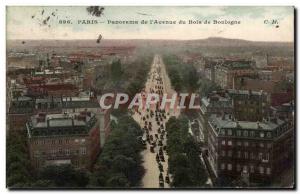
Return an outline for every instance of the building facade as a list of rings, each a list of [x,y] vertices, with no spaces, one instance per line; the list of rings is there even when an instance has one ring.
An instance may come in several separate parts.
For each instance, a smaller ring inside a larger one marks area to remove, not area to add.
[[[34,113],[34,108],[35,104],[33,99],[29,97],[21,96],[11,100],[10,106],[8,110],[8,129],[11,130],[24,130],[26,125],[26,123]]]
[[[268,114],[268,110],[270,106],[270,97],[267,93],[263,91],[241,90],[228,89],[227,91],[226,89],[226,95],[230,98],[232,99],[234,111],[234,116],[237,120],[248,121],[262,121],[264,117],[265,118],[269,116]]]
[[[215,67],[215,82],[219,85],[224,89],[230,89],[235,88],[235,79],[238,77],[242,77],[255,76],[256,72],[253,67],[252,61],[238,60],[233,61],[231,60],[224,60],[220,65],[216,66]]]
[[[42,113],[32,116],[30,121],[26,124],[31,162],[33,167],[38,168],[49,165],[71,164],[78,168],[91,168],[97,157],[100,151],[100,137],[99,122],[94,113],[88,112],[80,112],[81,113],[48,114]]]
[[[90,112],[80,112],[82,113],[64,114],[50,114],[40,113],[32,117],[30,121],[26,124],[28,137],[30,157],[32,164],[35,168],[39,168],[43,166],[48,165],[71,164],[78,168],[90,168],[94,162],[100,150],[100,136],[99,123],[95,115]]]
[[[239,121],[234,119],[228,115],[219,117],[215,115],[211,115],[209,122],[208,133],[208,158],[212,169],[216,177],[230,177],[238,179],[241,179],[241,172],[245,173],[249,175],[249,181],[254,182],[264,180],[270,180],[286,167],[285,166],[290,160],[293,154],[293,135],[294,127],[292,122],[289,122],[278,119],[271,119],[268,121],[259,122]]]
[[[215,92],[206,97],[202,97],[201,102],[199,116],[199,121],[200,119],[199,125],[200,137],[206,144],[207,142],[207,133],[208,123],[208,119],[212,114],[216,114],[220,115],[225,114],[232,114],[233,112],[233,105],[231,99],[223,97],[216,92]]]

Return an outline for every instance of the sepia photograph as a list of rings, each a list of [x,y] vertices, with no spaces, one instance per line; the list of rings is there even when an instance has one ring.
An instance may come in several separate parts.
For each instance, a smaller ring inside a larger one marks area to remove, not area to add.
[[[6,46],[5,50],[6,84],[6,130],[6,163],[6,189],[11,190],[61,190],[65,189],[92,190],[180,190],[184,189],[201,190],[238,190],[242,189],[291,190],[296,188],[296,142],[295,129],[296,104],[295,15],[296,11],[294,6],[95,6],[58,6],[48,5],[40,6],[6,6]]]

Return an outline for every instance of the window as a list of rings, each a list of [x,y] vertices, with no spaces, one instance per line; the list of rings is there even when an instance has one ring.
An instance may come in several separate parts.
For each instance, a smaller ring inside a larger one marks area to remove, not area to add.
[[[60,138],[58,142],[60,143],[58,144],[62,144],[62,140]]]
[[[240,158],[241,156],[241,151],[238,151],[237,153],[237,157]]]
[[[53,155],[55,155],[56,151],[54,150],[50,150],[50,154]]]
[[[39,157],[40,152],[37,150],[38,151],[34,151],[34,157]]]
[[[228,142],[229,147],[230,146],[232,145],[232,141],[230,139]]]
[[[241,168],[240,164],[237,164],[236,169],[238,171],[242,170],[241,169]]]
[[[244,138],[245,137],[248,137],[248,131],[246,129],[243,133]]]
[[[267,148],[271,148],[272,146],[272,144],[271,143],[267,143]]]
[[[255,136],[255,132],[254,131],[250,131],[250,136],[253,137]]]
[[[78,160],[74,160],[74,163],[72,163],[76,166],[79,166],[79,161]]]
[[[228,152],[228,156],[231,157],[232,157],[232,150],[229,150]]]
[[[254,165],[250,165],[250,173],[254,173]]]
[[[254,159],[254,155],[253,152],[250,152],[250,159]]]
[[[248,166],[246,165],[243,166],[243,171],[246,172],[248,172]]]
[[[80,154],[85,155],[86,153],[86,149],[87,148],[83,147],[81,148],[80,149]]]
[[[241,136],[241,131],[239,130],[237,130],[237,136]]]
[[[248,159],[248,152],[244,152],[244,155],[245,159]]]
[[[77,139],[75,139],[75,142],[78,143],[80,141]]]
[[[70,155],[70,149],[66,149],[65,151],[66,155]]]
[[[258,156],[260,161],[261,159],[262,161],[263,154],[261,153],[260,152]]]
[[[265,134],[264,136],[264,132],[261,132],[260,135],[261,138],[264,138]]]
[[[54,145],[56,143],[55,140],[52,140],[51,144],[52,143]]]
[[[268,132],[267,135],[268,138],[271,138],[271,132]]]
[[[258,145],[262,148],[265,146],[263,145],[265,144],[261,143]]]
[[[221,165],[221,170],[224,170],[225,168],[225,164],[223,162]]]
[[[232,134],[232,130],[230,129],[229,128],[227,132],[230,137]]]
[[[226,152],[223,150],[222,149],[221,154],[224,158],[226,156]]]
[[[231,171],[232,169],[232,164],[229,163],[227,166],[227,169]]]
[[[269,153],[266,153],[266,160],[269,161]]]
[[[259,172],[260,174],[264,174],[264,167],[260,166],[259,168]]]
[[[249,145],[248,141],[245,141],[244,144],[245,147],[248,147]]]
[[[220,133],[222,134],[220,135],[225,135],[225,130],[223,129],[221,129]]]
[[[271,169],[269,167],[266,169],[266,172],[269,176],[271,173]]]
[[[241,146],[242,144],[239,140],[237,143],[238,146]]]
[[[85,139],[81,139],[81,143],[84,143],[85,141]]]
[[[226,144],[225,140],[222,140],[221,144],[223,145],[227,145]]]

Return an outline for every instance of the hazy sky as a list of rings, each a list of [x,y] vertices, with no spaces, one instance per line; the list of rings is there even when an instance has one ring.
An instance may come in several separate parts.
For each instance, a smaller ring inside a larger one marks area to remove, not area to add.
[[[43,7],[35,6],[21,7],[14,6],[12,7],[7,7],[7,39],[94,39],[100,34],[106,39],[201,39],[211,37],[218,37],[233,38],[262,41],[288,41],[293,42],[294,38],[294,7],[142,7],[115,7],[111,6],[105,7],[104,15],[100,17],[90,15],[86,10],[86,6]],[[166,20],[177,21],[177,24],[126,24],[122,24],[116,25],[108,24],[107,20],[135,20],[139,21],[144,20]],[[238,20],[242,23],[238,25],[218,24],[195,24],[191,25],[185,24],[178,24],[178,20],[203,20]],[[100,24],[77,24],[79,20],[96,20],[104,22]],[[63,20],[68,19],[72,20],[72,24],[59,24],[59,20]],[[45,26],[42,21],[50,16],[49,22]],[[277,20],[279,24],[269,24],[273,20]],[[51,15],[53,11],[55,16]],[[42,16],[42,9],[44,12]]]

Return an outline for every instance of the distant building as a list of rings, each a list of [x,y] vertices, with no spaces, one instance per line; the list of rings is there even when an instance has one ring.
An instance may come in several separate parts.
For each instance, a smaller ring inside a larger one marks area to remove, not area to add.
[[[264,80],[271,81],[272,79],[272,72],[274,71],[268,70],[262,70],[258,72],[258,75],[259,79]]]
[[[267,93],[262,91],[242,90],[236,90],[230,89],[226,91],[226,94],[231,98],[233,102],[234,111],[234,116],[237,120],[248,121],[262,121],[264,117],[265,118],[269,116],[268,114],[268,110],[270,106],[270,97]]]
[[[286,73],[285,77],[285,81],[286,80],[293,83],[295,82],[295,78],[294,75],[295,77],[295,72],[290,72],[292,73]]]
[[[248,121],[261,121],[269,116],[270,99],[268,94],[262,91],[256,92],[258,91],[238,90],[234,90],[230,89],[225,91],[214,92],[205,97],[201,98],[201,102],[199,115],[200,123],[200,136],[207,144],[207,130],[208,118],[213,114],[221,115],[228,114],[232,114],[237,120]]]
[[[30,157],[32,164],[36,169],[46,165],[50,165],[71,164],[78,168],[90,168],[95,161],[100,151],[100,137],[99,122],[96,115],[90,112],[80,112],[80,113],[48,114],[42,113],[32,116],[31,120],[26,125],[28,136],[29,147],[30,153]]]
[[[29,97],[23,96],[13,99],[8,110],[8,122],[9,130],[23,130],[26,128],[26,124],[30,119],[34,115],[43,112],[47,114],[72,113],[78,113],[86,111],[94,113],[97,117],[100,123],[100,131],[102,140],[100,141],[102,146],[110,133],[110,110],[102,110],[96,98],[97,97],[93,98],[92,92],[88,92],[87,96],[69,97],[58,97],[50,96],[39,98],[34,99]]]
[[[287,119],[292,121],[294,119],[295,105],[293,101],[287,103],[283,103],[282,105],[277,106],[273,106],[270,108],[272,116],[277,117],[281,119]]]
[[[239,121],[229,117],[229,115],[219,117],[215,115],[210,117],[208,131],[208,158],[215,176],[219,178],[226,177],[241,179],[242,172],[248,174],[251,182],[254,182],[262,180],[270,180],[285,168],[291,160],[294,148],[293,143],[293,135],[294,127],[292,122],[288,122],[278,119],[271,119],[268,121],[259,122]]]
[[[235,80],[235,89],[242,90],[250,90],[257,91],[262,90],[268,93],[273,93],[276,89],[276,82],[274,82],[270,80],[263,79],[243,78],[239,78]],[[271,77],[270,78],[271,80]]]
[[[8,129],[11,130],[24,130],[25,128],[26,123],[30,118],[30,117],[34,112],[34,101],[33,99],[29,97],[21,96],[11,100],[10,106],[8,110]]]
[[[207,133],[208,123],[208,119],[212,114],[216,114],[220,115],[225,114],[232,114],[233,112],[233,107],[232,100],[228,98],[222,96],[217,93],[213,93],[208,96],[201,99],[200,111],[199,115],[200,123],[199,122],[200,137],[206,144],[207,142]]]
[[[213,81],[211,82],[215,82],[215,67],[222,63],[223,61],[223,59],[221,58],[206,58],[202,60],[201,63],[199,63],[197,64],[198,72],[200,72],[200,75],[204,76],[207,79]]]
[[[215,66],[210,67],[212,68],[206,68],[204,72],[205,78],[213,82],[215,82]]]
[[[64,96],[74,96],[78,95],[78,87],[71,83],[45,83],[47,84],[42,84],[32,85],[28,86],[27,95],[30,96],[36,97],[45,96],[57,96],[55,97]]]
[[[294,100],[295,96],[294,98],[294,93],[291,91],[287,91],[285,92],[280,92],[272,93],[270,97],[271,99],[271,105],[274,106],[279,106],[285,103],[288,103]]]
[[[267,66],[268,64],[268,58],[269,58],[267,54],[259,53],[255,53],[253,57],[252,58],[253,61],[254,59],[256,67],[259,68],[263,68]]]
[[[238,77],[248,77],[255,76],[256,72],[253,67],[253,61],[241,60],[225,60],[224,62],[219,65],[215,67],[215,82],[223,88],[226,89],[230,89],[235,88],[235,79]]]

